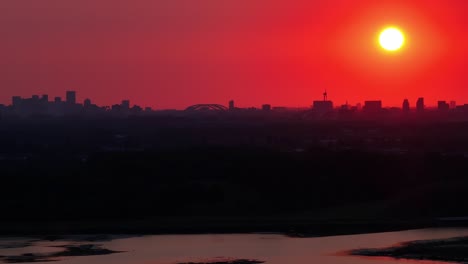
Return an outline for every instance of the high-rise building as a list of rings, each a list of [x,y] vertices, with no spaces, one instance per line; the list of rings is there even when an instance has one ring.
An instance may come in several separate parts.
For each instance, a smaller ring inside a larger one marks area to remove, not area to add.
[[[46,103],[47,101],[48,103],[49,98],[47,94],[43,94],[41,100],[41,101]]]
[[[12,104],[15,108],[15,106],[19,106],[21,104],[22,98],[19,96],[13,96],[12,99]]]
[[[313,109],[316,111],[321,113],[325,113],[333,111],[333,102],[328,100],[325,100],[321,101],[314,101],[313,104]]]
[[[323,94],[323,100],[321,101],[313,101],[313,105],[312,106],[314,111],[318,113],[323,114],[333,111],[333,102],[330,100],[328,100],[328,94],[326,90],[325,90]]]
[[[229,110],[234,110],[235,108],[235,104],[234,100],[230,100],[229,103]]]
[[[402,109],[404,113],[408,113],[410,110],[410,106],[409,101],[408,99],[404,99],[402,107]]]
[[[422,113],[420,112],[424,112],[425,105],[424,104],[424,98],[420,97],[422,98],[418,98],[416,105],[416,108],[417,112]]]
[[[76,91],[67,91],[66,94],[66,100],[67,104],[76,104]]]
[[[450,104],[446,103],[446,101],[438,101],[438,110],[442,112],[448,111],[449,109],[449,105]]]
[[[271,109],[271,105],[269,104],[266,104],[262,105],[262,110],[265,111],[270,111]]]
[[[121,104],[122,109],[125,109],[126,110],[130,109],[130,101],[128,100],[123,100]]]
[[[62,102],[62,98],[60,97],[55,97],[54,100],[55,104],[56,102],[57,104]]]

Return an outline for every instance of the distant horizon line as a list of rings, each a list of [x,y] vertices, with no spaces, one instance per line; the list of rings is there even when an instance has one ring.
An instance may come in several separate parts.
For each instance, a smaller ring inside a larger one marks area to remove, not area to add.
[[[313,108],[313,103],[327,101],[332,102],[333,106],[333,109],[343,107],[341,106],[358,107],[363,107],[366,102],[376,102],[378,101],[382,103],[382,108],[402,108],[403,102],[406,100],[412,101],[405,97],[400,105],[383,105],[384,100],[378,99],[366,100],[352,104],[347,103],[334,105],[334,100],[312,100],[312,104],[303,106],[279,105],[275,105],[268,103],[260,104],[257,106],[252,105],[241,107],[234,107],[241,109],[261,109],[263,106],[268,105],[272,108],[302,109],[308,109]],[[47,102],[52,103],[57,103],[57,99],[61,100],[58,102],[67,103],[67,100],[63,100],[64,96],[53,96],[49,97],[49,94],[31,94],[30,97],[24,97],[16,95],[11,96],[10,103],[4,106],[13,106],[15,98],[26,99],[31,99],[42,100],[47,99]],[[230,101],[236,102],[236,100],[232,99],[228,100],[228,104],[212,103],[194,103],[182,108],[154,108],[160,110],[177,110],[186,109],[192,106],[201,105],[221,105],[228,108]],[[436,100],[436,104],[430,104],[426,105],[424,102],[424,107],[429,109],[438,107],[438,102],[444,102],[451,105],[452,101],[457,106],[467,105],[468,103],[458,104],[457,105],[456,100]],[[80,105],[85,105],[88,99],[93,105],[91,97],[85,97],[80,104],[76,99],[77,90],[65,90],[65,99],[66,99],[67,93],[74,93],[75,101],[74,103]],[[100,107],[110,107],[124,103],[125,101],[132,102],[128,99],[122,99],[119,103],[101,105],[93,104]],[[416,103],[419,98],[423,98],[425,101],[425,97],[418,97],[412,105],[410,102],[410,109],[416,109]],[[130,106],[138,106],[142,107],[138,104],[134,104]],[[144,108],[148,108],[148,106],[142,106]],[[51,98],[55,100],[48,100]]]

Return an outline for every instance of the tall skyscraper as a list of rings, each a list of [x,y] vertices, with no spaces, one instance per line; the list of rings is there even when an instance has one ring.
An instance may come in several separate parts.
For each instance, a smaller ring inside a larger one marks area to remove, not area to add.
[[[66,94],[66,100],[67,104],[76,104],[76,92],[74,91],[67,91]]]
[[[409,101],[408,99],[404,99],[402,107],[402,109],[404,113],[408,113],[410,110],[410,106]]]
[[[235,108],[235,104],[234,100],[230,100],[232,101],[229,101],[229,110],[234,110]]]
[[[422,113],[420,112],[424,112],[425,105],[424,104],[424,98],[420,97],[422,98],[418,98],[416,105],[416,108],[417,112]]]
[[[57,104],[62,102],[62,98],[60,97],[55,97],[54,100],[55,104],[56,102]]]

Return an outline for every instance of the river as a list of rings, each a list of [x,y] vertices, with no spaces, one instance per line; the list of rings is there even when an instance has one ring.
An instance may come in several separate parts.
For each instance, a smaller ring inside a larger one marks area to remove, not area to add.
[[[364,248],[387,247],[401,242],[417,240],[437,239],[461,236],[468,236],[468,229],[454,229],[443,228],[439,229],[424,229],[394,232],[340,236],[305,238],[293,238],[278,234],[215,234],[193,235],[159,235],[137,236],[113,236],[111,240],[96,242],[88,242],[80,241],[81,237],[70,236],[63,240],[53,241],[35,240],[31,238],[0,238],[0,256],[7,256],[30,253],[39,253],[56,252],[59,245],[99,244],[108,249],[125,252],[113,254],[94,256],[64,257],[58,258],[57,264],[65,263],[70,264],[172,264],[183,262],[202,262],[219,261],[225,259],[257,259],[269,264],[380,264],[407,263],[415,261],[397,260],[385,258],[368,258],[344,255],[343,252],[351,249]],[[8,245],[17,245],[9,249]]]

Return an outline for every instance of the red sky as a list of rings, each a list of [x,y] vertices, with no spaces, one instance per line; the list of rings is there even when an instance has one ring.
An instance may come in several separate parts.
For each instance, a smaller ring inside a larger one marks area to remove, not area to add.
[[[64,96],[65,90],[77,90],[79,102],[88,97],[98,104],[107,105],[129,98],[133,103],[160,108],[184,108],[195,103],[218,103],[226,105],[228,100],[234,99],[239,106],[258,106],[265,103],[284,106],[310,106],[313,100],[320,99],[324,89],[328,89],[329,97],[337,106],[347,100],[353,104],[370,99],[382,99],[385,106],[398,105],[407,97],[413,105],[418,97],[425,96],[427,105],[435,105],[437,100],[456,100],[458,104],[468,102],[467,34],[468,18],[468,1],[464,0],[235,0],[60,0],[2,0],[0,4],[0,102],[9,103],[12,95],[27,96],[46,93],[52,96]],[[378,33],[385,25],[397,25],[406,33],[407,43],[403,50],[391,55],[379,48],[376,41]]]

